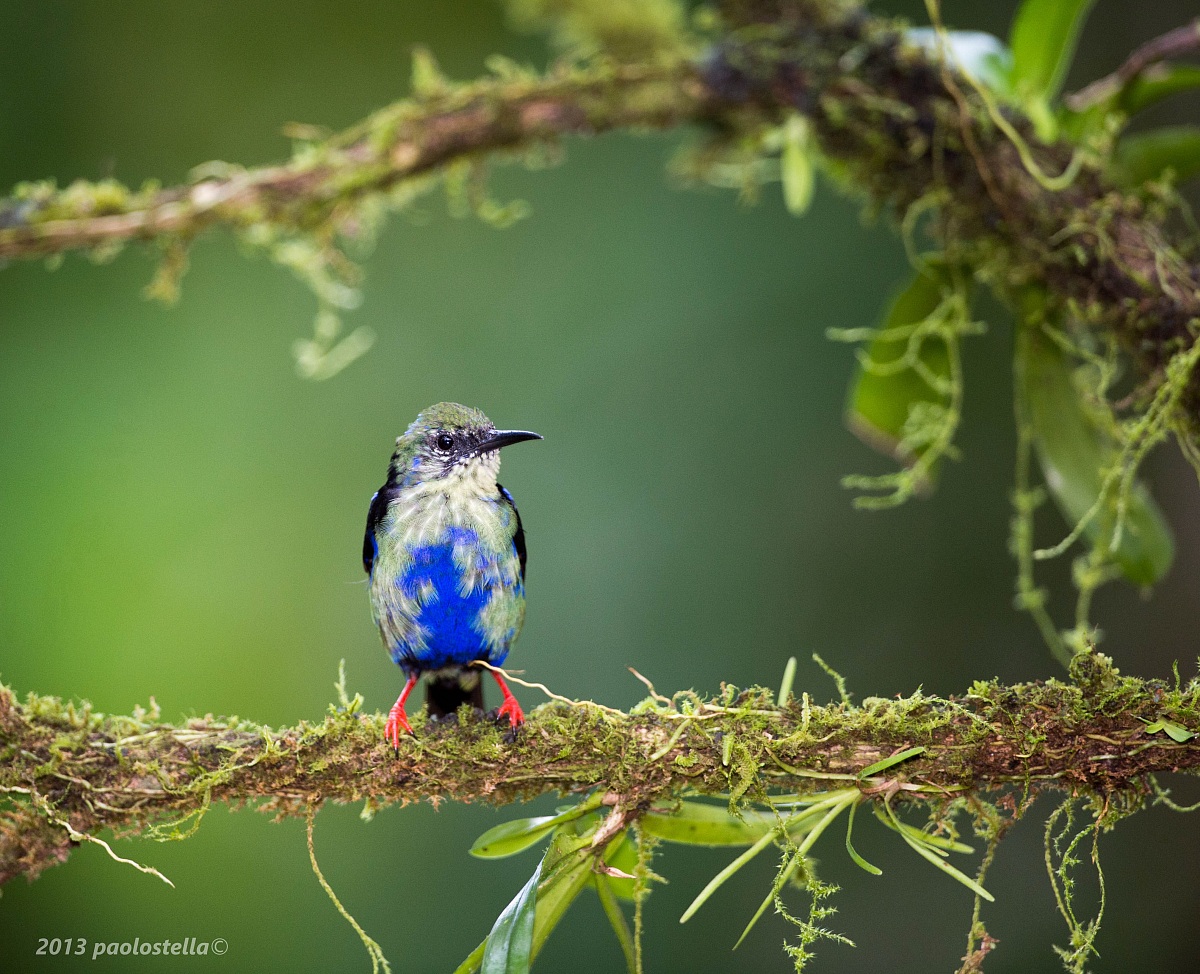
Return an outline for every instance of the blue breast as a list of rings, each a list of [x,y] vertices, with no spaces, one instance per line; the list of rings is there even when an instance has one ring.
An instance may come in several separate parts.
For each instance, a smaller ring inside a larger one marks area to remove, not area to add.
[[[488,602],[490,593],[485,586],[478,586],[467,595],[462,595],[462,575],[455,558],[456,548],[462,561],[481,565],[489,559],[480,549],[475,532],[465,528],[450,528],[438,543],[412,547],[410,551],[411,562],[396,584],[406,598],[419,599],[422,589],[432,587],[434,595],[423,600],[415,620],[427,633],[424,647],[392,646],[391,654],[395,662],[432,670],[452,665],[464,665],[477,659],[490,657],[488,643],[477,627],[480,612]]]

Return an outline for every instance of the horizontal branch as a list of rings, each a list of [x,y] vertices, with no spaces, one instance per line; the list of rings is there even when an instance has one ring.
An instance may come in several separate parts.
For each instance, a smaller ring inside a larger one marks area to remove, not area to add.
[[[198,717],[176,726],[160,722],[156,713],[109,717],[55,698],[31,696],[21,704],[9,689],[0,687],[0,790],[8,799],[0,822],[0,883],[22,873],[30,877],[65,857],[81,838],[102,831],[179,835],[215,801],[261,800],[279,814],[297,814],[320,802],[365,802],[373,807],[424,800],[509,802],[548,793],[566,794],[600,789],[615,796],[631,820],[654,801],[689,793],[762,795],[769,791],[810,792],[853,777],[880,760],[915,746],[926,750],[897,770],[899,778],[954,794],[977,795],[1008,787],[1063,790],[1132,808],[1150,789],[1151,775],[1200,769],[1200,744],[1185,729],[1200,726],[1200,686],[1171,689],[1160,682],[1121,677],[1103,655],[1077,656],[1071,683],[979,684],[959,698],[866,699],[862,704],[811,705],[807,693],[778,707],[768,691],[727,689],[718,700],[704,701],[690,692],[648,699],[627,714],[590,703],[549,703],[533,711],[514,740],[487,718],[469,715],[428,727],[394,751],[383,742],[383,716],[357,713],[360,698],[346,701],[322,721],[276,731],[244,721]]]

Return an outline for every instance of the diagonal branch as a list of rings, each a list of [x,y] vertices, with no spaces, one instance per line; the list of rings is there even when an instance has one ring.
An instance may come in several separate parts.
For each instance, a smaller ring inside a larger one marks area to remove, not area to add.
[[[328,251],[339,236],[352,236],[375,221],[390,192],[493,153],[529,151],[566,135],[699,124],[718,142],[744,145],[797,112],[809,117],[821,151],[852,190],[899,217],[932,214],[927,230],[950,257],[976,269],[1001,298],[1015,305],[1031,287],[1047,292],[1050,311],[1118,336],[1142,381],[1161,382],[1170,359],[1193,344],[1200,315],[1200,274],[1195,240],[1169,194],[1118,190],[1088,156],[1065,143],[1043,144],[1029,121],[1011,106],[999,108],[965,78],[907,41],[901,25],[834,0],[726,0],[726,28],[699,62],[561,65],[542,77],[516,70],[456,88],[440,82],[411,101],[398,102],[334,138],[302,146],[290,163],[250,170],[210,164],[190,186],[132,191],[114,183],[78,183],[59,191],[47,184],[24,184],[0,209],[0,259],[46,256],[80,248],[110,249],[135,239],[166,245],[170,266],[182,268],[180,249],[208,227],[225,226],[262,246],[300,234]],[[1200,425],[1200,376],[1193,375],[1180,404],[1193,438]]]
[[[1184,25],[1152,39],[1134,50],[1123,64],[1114,72],[1093,82],[1079,91],[1067,96],[1065,102],[1072,110],[1082,111],[1114,95],[1149,68],[1170,58],[1194,52],[1200,48],[1200,17]]]
[[[23,703],[0,687],[0,790],[8,801],[0,820],[0,883],[22,873],[30,877],[66,857],[80,837],[108,829],[160,838],[188,833],[213,801],[265,800],[265,808],[281,814],[302,814],[314,803],[363,801],[373,808],[422,800],[505,801],[601,789],[634,816],[655,801],[685,793],[758,795],[768,790],[806,793],[853,777],[877,762],[915,745],[925,752],[902,766],[906,778],[946,794],[979,795],[1013,786],[1032,791],[1055,789],[1133,807],[1151,791],[1151,775],[1200,769],[1200,739],[1185,728],[1200,726],[1200,685],[1171,690],[1160,682],[1121,677],[1104,656],[1077,656],[1071,683],[977,684],[962,698],[867,699],[862,705],[812,705],[806,693],[778,708],[768,691],[726,689],[719,701],[704,701],[688,691],[666,704],[656,695],[626,714],[586,703],[550,703],[534,711],[517,740],[508,740],[493,721],[463,713],[460,720],[427,729],[394,752],[382,741],[383,716],[357,714],[358,697],[322,720],[276,731],[244,721],[204,717],[173,726],[154,713],[111,717],[53,698],[31,696]],[[889,786],[864,793],[915,798],[911,791]]]
[[[401,101],[318,145],[305,148],[289,163],[248,170],[219,163],[199,167],[200,177],[191,185],[134,192],[114,183],[78,183],[59,191],[46,184],[26,184],[0,208],[0,259],[42,257],[75,250],[173,238],[188,239],[214,226],[242,231],[258,225],[300,231],[321,227],[347,213],[357,202],[456,161],[480,154],[522,148],[569,134],[592,134],[617,128],[670,127],[694,116],[702,93],[684,68],[605,67],[532,79],[486,81],[416,101]]]

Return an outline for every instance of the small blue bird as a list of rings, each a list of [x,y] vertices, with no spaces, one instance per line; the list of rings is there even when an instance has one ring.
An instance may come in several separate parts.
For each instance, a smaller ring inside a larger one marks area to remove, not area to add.
[[[408,681],[389,715],[384,736],[397,748],[401,730],[412,733],[404,708],[407,697],[423,674],[431,674],[426,701],[432,715],[451,714],[467,701],[482,710],[482,688],[478,670],[467,668],[479,659],[499,667],[524,624],[526,551],[523,526],[512,496],[497,481],[500,447],[542,437],[534,432],[498,430],[480,410],[445,401],[426,408],[397,441],[385,483],[370,500],[362,559],[368,576],[372,613],[391,658],[404,670]],[[514,729],[524,722],[522,710],[499,673],[493,673],[504,697],[499,714],[508,717]]]

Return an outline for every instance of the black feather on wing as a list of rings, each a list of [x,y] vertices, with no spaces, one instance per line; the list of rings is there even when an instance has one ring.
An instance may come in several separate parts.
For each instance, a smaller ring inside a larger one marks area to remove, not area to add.
[[[498,484],[498,488],[503,498],[507,501],[516,517],[516,529],[513,540],[519,560],[522,582],[524,582],[526,572],[527,554],[525,536],[519,511],[512,496],[503,486]]]
[[[372,497],[369,508],[363,544],[363,564],[365,572],[370,575],[377,552],[376,528],[382,520],[386,512],[390,498],[390,493],[386,486],[375,493]]]

